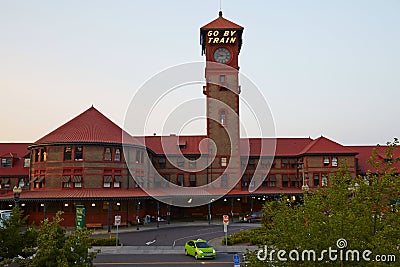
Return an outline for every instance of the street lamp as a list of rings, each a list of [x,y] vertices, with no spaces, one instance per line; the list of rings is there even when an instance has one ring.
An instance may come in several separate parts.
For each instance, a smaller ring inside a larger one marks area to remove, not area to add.
[[[14,196],[15,205],[18,206],[19,204],[20,199],[20,195],[22,191],[22,188],[20,187],[14,186],[13,190]]]

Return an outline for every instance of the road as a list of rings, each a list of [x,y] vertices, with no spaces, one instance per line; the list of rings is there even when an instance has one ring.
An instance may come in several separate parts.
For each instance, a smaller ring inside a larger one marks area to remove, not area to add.
[[[209,240],[219,237],[224,236],[223,227],[222,225],[204,225],[200,226],[182,226],[163,228],[153,230],[145,231],[122,233],[119,234],[120,242],[126,246],[142,246],[146,245],[157,246],[183,246],[186,241],[192,239],[197,239],[199,238]],[[230,234],[257,226],[256,224],[231,224],[228,229],[228,234]]]

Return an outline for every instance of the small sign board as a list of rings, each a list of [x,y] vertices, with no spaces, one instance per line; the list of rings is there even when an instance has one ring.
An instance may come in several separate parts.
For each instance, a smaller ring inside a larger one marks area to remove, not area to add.
[[[223,215],[223,222],[224,224],[228,224],[229,222],[229,216],[227,215]]]
[[[82,205],[77,205],[76,208],[76,229],[83,229],[85,226],[85,207]]]
[[[238,254],[234,254],[233,259],[234,263],[234,267],[240,267],[240,256]]]
[[[114,226],[115,224],[115,226],[119,226],[121,223],[121,216],[115,216]]]

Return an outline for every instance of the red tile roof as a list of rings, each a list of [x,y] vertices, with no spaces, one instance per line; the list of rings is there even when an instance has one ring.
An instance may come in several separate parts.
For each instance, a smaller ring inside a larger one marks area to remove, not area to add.
[[[27,176],[29,172],[29,168],[24,168],[24,157],[30,154],[28,149],[29,143],[0,143],[0,158],[13,158],[13,164],[12,168],[0,168],[0,176],[4,177],[7,176],[11,177],[16,176]]]
[[[153,151],[154,153],[159,154],[171,155],[176,154],[201,154],[200,151],[204,154],[208,153],[208,149],[207,142],[200,142],[206,138],[206,136],[180,136],[173,135],[169,136],[145,136],[145,146]],[[182,149],[179,148],[179,145],[186,145],[186,147]]]
[[[242,156],[298,156],[302,149],[314,140],[310,138],[242,138],[240,143]],[[247,147],[248,145],[250,145],[249,154]]]
[[[243,27],[233,22],[222,17],[222,13],[220,13],[220,16],[216,19],[201,27],[201,30],[210,29],[243,29]]]
[[[128,142],[134,142],[132,138],[117,125],[92,106],[92,107],[48,134],[35,142],[34,144],[64,143],[72,143],[76,142],[83,143],[90,143],[94,142],[107,143],[122,143],[122,135],[124,132],[124,138],[129,139]]]
[[[368,163],[368,159],[372,156],[374,149],[377,149],[377,154],[380,160],[385,160],[385,152],[388,147],[386,146],[378,146],[380,147],[374,146],[347,146],[353,150],[359,152],[355,159],[358,159],[358,168],[361,173],[367,173],[368,171],[375,172],[376,170]],[[393,152],[393,156],[396,157],[400,157],[400,149],[398,146]],[[398,162],[393,165],[393,167],[397,168],[398,173],[400,170],[400,162]]]
[[[349,148],[339,144],[325,137],[322,136],[318,138],[309,143],[300,153],[301,154],[350,154],[354,155],[358,153],[357,152]]]

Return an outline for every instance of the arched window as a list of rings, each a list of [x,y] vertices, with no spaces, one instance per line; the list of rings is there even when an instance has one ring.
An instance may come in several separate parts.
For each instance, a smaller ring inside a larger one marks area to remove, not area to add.
[[[222,109],[219,113],[220,121],[221,125],[226,125],[226,112],[223,110]]]

